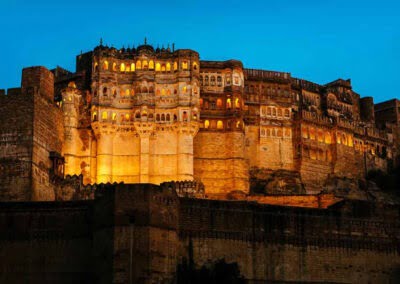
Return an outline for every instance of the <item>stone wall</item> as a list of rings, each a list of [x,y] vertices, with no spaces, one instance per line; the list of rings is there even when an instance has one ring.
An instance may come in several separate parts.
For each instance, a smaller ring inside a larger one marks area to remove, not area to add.
[[[376,219],[372,220],[341,216],[339,208],[326,210],[267,206],[258,206],[254,204],[242,202],[229,202],[181,199],[180,224],[180,256],[187,259],[191,257],[197,268],[224,258],[227,263],[238,263],[241,274],[250,283],[265,283],[265,281],[292,282],[373,283],[388,283],[399,279],[400,260],[398,248],[399,244],[398,239],[393,239],[399,232],[399,224],[383,222]]]
[[[31,164],[32,158],[33,138],[33,96],[28,94],[21,94],[19,89],[14,89],[14,91],[9,90],[7,95],[4,94],[0,95],[0,200],[8,201],[15,200],[31,200],[31,183],[32,169]]]

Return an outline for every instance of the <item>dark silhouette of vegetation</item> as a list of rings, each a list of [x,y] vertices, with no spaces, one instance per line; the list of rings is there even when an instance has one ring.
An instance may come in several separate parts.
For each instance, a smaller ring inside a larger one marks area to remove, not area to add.
[[[375,182],[377,186],[385,192],[393,194],[399,197],[400,197],[400,168],[398,165],[397,167],[387,173],[382,172],[384,171],[378,170],[372,170],[368,172],[367,179],[368,180]]]
[[[219,260],[213,263],[203,266],[197,270],[191,262],[184,259],[180,265],[178,265],[177,277],[178,279],[177,284],[200,284],[204,283],[211,284],[241,284],[246,282],[240,274],[239,268],[237,263],[226,263],[224,259]]]

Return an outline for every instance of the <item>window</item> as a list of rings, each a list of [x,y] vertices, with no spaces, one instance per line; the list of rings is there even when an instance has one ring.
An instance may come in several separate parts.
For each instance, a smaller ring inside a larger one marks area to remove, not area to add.
[[[128,96],[130,95],[130,89],[126,89],[125,91],[125,95]]]
[[[182,61],[181,67],[182,65],[182,70],[187,70],[188,69],[188,65],[187,61]]]
[[[197,64],[195,61],[193,64],[193,69],[196,70],[197,70],[198,65]]]
[[[149,62],[149,69],[153,70],[154,68],[154,62],[155,61],[151,60]]]
[[[107,96],[108,91],[106,86],[105,88],[104,86],[103,91],[103,95],[106,96]]]
[[[135,71],[135,64],[133,63],[131,63],[130,71],[133,72]]]
[[[188,115],[186,111],[184,111],[183,114],[183,121],[185,121],[185,123],[188,119]]]
[[[204,107],[203,106],[203,100],[201,97],[199,100],[200,108]]]
[[[217,99],[217,108],[221,109],[222,107],[222,100],[221,99]]]
[[[117,71],[117,66],[115,62],[114,61],[112,68],[113,71]]]
[[[232,106],[231,99],[229,98],[228,97],[226,104],[226,106],[229,110]]]
[[[136,67],[138,70],[142,69],[141,61],[138,60],[136,63]]]
[[[209,78],[206,74],[205,79],[205,84],[203,85],[208,86],[209,84]]]
[[[211,76],[210,80],[211,82],[210,86],[211,84],[211,86],[215,86],[215,82],[216,82],[215,76]]]
[[[168,62],[167,61],[166,67],[166,71],[171,71],[171,64]]]
[[[155,71],[161,71],[161,65],[158,61],[156,64]]]
[[[223,122],[220,120],[218,120],[217,125],[217,129],[223,129]]]
[[[148,68],[148,64],[147,60],[144,60],[142,63],[142,69],[147,70]]]
[[[98,64],[99,63],[95,62],[94,67],[94,71],[97,72],[98,70]]]
[[[93,121],[97,121],[97,112],[95,112],[97,111],[93,112]]]
[[[107,120],[108,116],[107,112],[105,111],[103,111],[102,114],[102,120]]]
[[[285,109],[285,112],[284,110],[285,117],[290,117],[290,114],[289,109]]]
[[[236,98],[235,101],[235,108],[240,108],[240,102],[239,98]]]
[[[117,115],[118,114],[114,113],[112,115],[112,120],[115,121],[117,116]]]
[[[174,70],[175,72],[178,68],[178,66],[177,62],[174,62]]]
[[[222,85],[222,78],[223,77],[219,76],[217,78],[217,86],[221,87]]]
[[[107,65],[109,65],[108,62],[109,61],[104,61],[103,64],[103,70],[108,70],[109,66]]]
[[[205,128],[208,129],[210,124],[209,120],[205,120],[204,125]]]
[[[120,70],[121,72],[125,72],[125,68],[126,70],[125,65],[123,62],[120,66]]]

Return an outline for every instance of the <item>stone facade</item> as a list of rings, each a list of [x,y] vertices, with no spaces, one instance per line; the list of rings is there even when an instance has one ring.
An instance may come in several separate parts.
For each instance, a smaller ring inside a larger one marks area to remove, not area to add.
[[[204,184],[206,195],[222,198],[237,190],[249,195],[251,186],[263,184],[266,178],[254,173],[286,171],[279,184],[297,182],[296,190],[287,190],[285,194],[298,194],[300,190],[308,194],[315,194],[322,191],[331,177],[361,179],[372,169],[389,170],[398,154],[399,141],[398,120],[398,106],[387,108],[385,103],[377,105],[375,112],[373,98],[362,98],[352,90],[350,80],[339,79],[323,86],[292,77],[290,73],[248,69],[239,61],[201,61],[197,52],[190,50],[155,49],[146,43],[135,49],[117,49],[100,45],[92,51],[77,56],[77,70],[73,73],[59,67],[50,72],[44,66],[23,69],[21,89],[10,89],[8,95],[0,94],[2,112],[0,130],[1,138],[0,153],[2,200],[54,200],[59,187],[57,180],[66,176],[82,175],[84,185],[114,182],[159,184],[168,181],[196,180]]]

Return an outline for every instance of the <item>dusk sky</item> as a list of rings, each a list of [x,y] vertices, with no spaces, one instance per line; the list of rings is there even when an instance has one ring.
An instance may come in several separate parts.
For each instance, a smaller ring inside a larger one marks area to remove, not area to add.
[[[310,0],[306,1],[270,0],[260,1],[119,1],[75,1],[34,1],[0,0],[0,27],[2,63],[0,69],[0,89],[20,86],[21,68],[40,64],[50,69],[58,65],[71,71],[75,71],[75,55],[93,49],[102,37],[104,44],[117,47],[139,45],[145,37],[155,46],[175,43],[176,49],[189,48],[198,51],[202,60],[216,60],[237,59],[242,61],[246,68],[253,68],[289,72],[294,76],[322,84],[341,78],[352,78],[353,89],[362,96],[373,96],[376,102],[399,97],[400,59],[400,1],[344,1]]]

